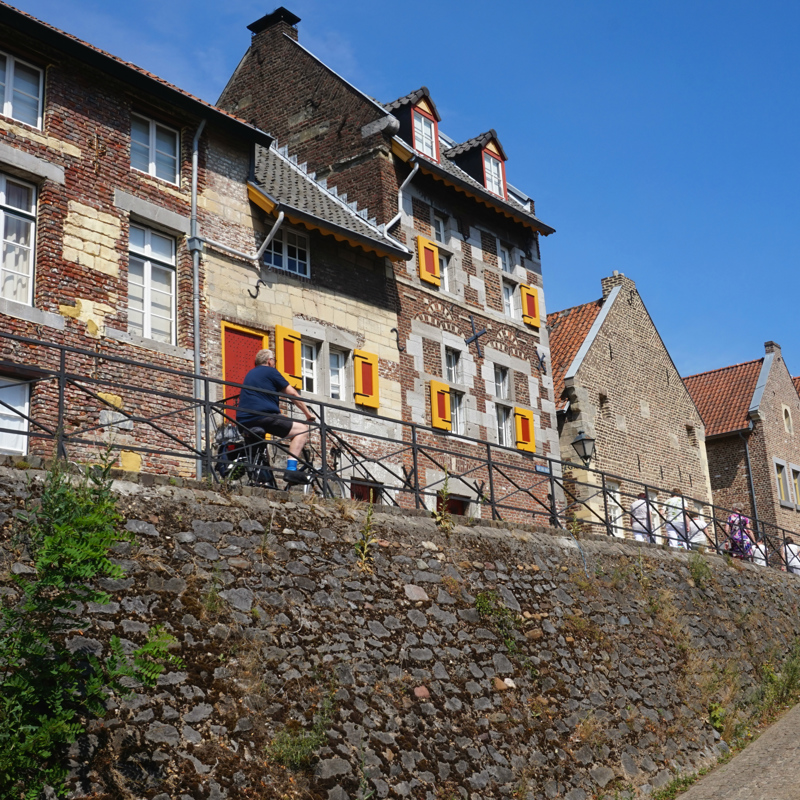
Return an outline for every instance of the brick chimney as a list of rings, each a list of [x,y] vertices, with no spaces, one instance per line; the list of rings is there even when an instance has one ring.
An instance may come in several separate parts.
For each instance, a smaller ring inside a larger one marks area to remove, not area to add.
[[[625,276],[624,274],[614,270],[612,276],[601,279],[602,293],[604,299],[606,299],[614,287],[619,286],[625,286],[631,289],[635,289],[635,282]]]
[[[781,346],[773,341],[767,341],[764,346],[766,354],[775,353],[779,356],[781,356]]]
[[[301,21],[300,18],[284,7],[281,6],[271,13],[266,15],[253,23],[247,26],[249,30],[253,33],[254,38],[270,28],[270,36],[278,35],[285,33],[295,41],[299,40],[296,25]]]

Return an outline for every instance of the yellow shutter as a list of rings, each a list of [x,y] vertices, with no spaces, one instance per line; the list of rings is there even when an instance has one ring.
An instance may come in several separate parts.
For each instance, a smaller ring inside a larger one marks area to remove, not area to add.
[[[431,409],[431,423],[432,427],[444,430],[451,431],[451,425],[450,386],[440,381],[430,380],[430,387]]]
[[[532,411],[516,407],[514,409],[516,437],[516,448],[528,452],[536,452],[534,430],[534,416]]]
[[[301,337],[299,333],[283,326],[275,325],[275,347],[276,367],[284,376],[292,387],[298,390],[302,389],[301,362]]]
[[[357,404],[377,409],[379,405],[379,390],[378,355],[355,349],[354,354],[354,366],[355,384],[354,399]]]
[[[417,253],[420,279],[424,281],[439,286],[441,282],[439,263],[439,254],[437,245],[424,237],[418,235],[417,240]]]
[[[522,320],[527,324],[536,327],[541,327],[539,304],[539,293],[536,287],[525,285],[520,286],[522,306]]]

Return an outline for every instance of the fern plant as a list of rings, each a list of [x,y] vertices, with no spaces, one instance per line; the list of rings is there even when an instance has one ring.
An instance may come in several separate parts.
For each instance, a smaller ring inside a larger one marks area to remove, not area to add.
[[[180,662],[167,651],[174,638],[161,628],[154,627],[146,644],[127,657],[118,638],[112,638],[105,660],[84,652],[71,652],[64,642],[67,633],[84,625],[74,612],[88,603],[108,604],[110,597],[95,584],[98,578],[120,579],[125,572],[110,560],[111,547],[133,537],[119,530],[120,516],[116,510],[109,475],[112,462],[88,472],[84,478],[75,482],[58,464],[47,475],[39,503],[29,502],[16,527],[16,544],[26,547],[35,568],[34,576],[12,575],[17,591],[16,599],[5,598],[0,610],[0,797],[36,799],[48,784],[60,796],[66,795],[66,748],[78,738],[90,718],[105,717],[108,693],[128,694],[126,677],[152,687],[167,662]]]

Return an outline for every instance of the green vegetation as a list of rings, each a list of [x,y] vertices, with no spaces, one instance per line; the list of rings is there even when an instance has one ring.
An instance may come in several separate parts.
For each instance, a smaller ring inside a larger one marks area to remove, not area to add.
[[[267,749],[269,757],[274,761],[296,771],[308,770],[317,761],[317,751],[326,743],[326,731],[333,721],[335,687],[331,686],[323,698],[313,723],[309,729],[299,728],[296,723],[288,725],[278,732]]]
[[[162,628],[153,627],[147,643],[126,657],[118,637],[111,638],[105,660],[85,651],[71,652],[64,639],[85,624],[70,611],[89,603],[108,604],[109,594],[96,588],[96,578],[120,579],[125,573],[109,559],[110,548],[133,537],[118,530],[120,520],[110,489],[110,461],[104,467],[90,471],[82,480],[74,480],[57,464],[47,475],[39,503],[29,501],[16,529],[16,544],[28,549],[35,571],[34,576],[12,575],[17,597],[4,597],[0,612],[0,797],[35,800],[49,784],[59,797],[66,795],[66,749],[84,732],[90,719],[105,717],[108,694],[128,695],[127,683],[135,680],[152,687],[167,663],[179,664],[181,660],[168,652],[175,639]]]
[[[516,653],[518,649],[513,633],[518,629],[520,622],[519,616],[502,604],[496,593],[492,591],[478,593],[475,603],[476,609],[483,618],[491,622],[504,641],[505,647],[509,653]]]
[[[695,552],[689,557],[688,564],[689,571],[696,586],[701,589],[710,583],[712,579],[712,572],[705,558],[700,554]]]
[[[438,528],[448,537],[454,529],[454,523],[449,508],[450,493],[449,486],[449,474],[446,469],[442,489],[438,492],[439,504],[439,509],[434,511],[432,515]]]
[[[372,571],[373,552],[372,551],[377,541],[373,527],[373,505],[370,501],[366,514],[363,526],[360,531],[360,535],[354,546],[354,550],[359,568],[363,571],[368,572]]]

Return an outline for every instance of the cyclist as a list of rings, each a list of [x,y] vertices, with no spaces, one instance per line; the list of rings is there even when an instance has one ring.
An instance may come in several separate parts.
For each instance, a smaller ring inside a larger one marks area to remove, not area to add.
[[[289,452],[290,456],[287,460],[285,480],[291,483],[304,483],[308,481],[307,476],[298,470],[297,460],[301,455],[309,435],[309,428],[307,424],[295,421],[280,413],[279,397],[259,391],[280,392],[290,396],[291,400],[304,415],[308,421],[312,421],[314,416],[301,399],[298,391],[290,385],[281,372],[276,369],[274,351],[267,349],[263,349],[257,352],[255,359],[255,367],[248,372],[243,381],[244,388],[240,394],[237,415],[237,424],[247,431],[257,427],[277,437],[290,439]]]

